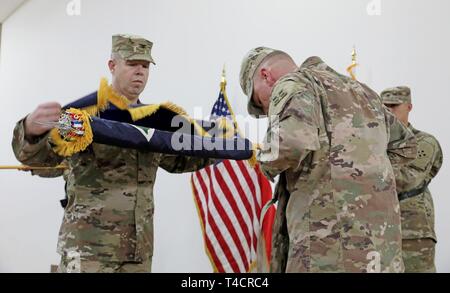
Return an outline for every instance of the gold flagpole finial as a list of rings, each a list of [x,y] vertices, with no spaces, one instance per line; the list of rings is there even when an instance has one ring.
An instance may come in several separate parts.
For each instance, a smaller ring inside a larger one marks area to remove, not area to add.
[[[352,55],[351,53],[352,57],[352,64],[356,65],[357,64],[356,61],[357,54],[356,51],[355,46],[353,46]]]
[[[221,83],[226,83],[226,69],[225,64],[224,64],[222,72]]]
[[[221,81],[220,86],[221,84],[221,90],[224,91],[227,83],[226,80],[226,73],[225,64],[224,64],[222,72]]]

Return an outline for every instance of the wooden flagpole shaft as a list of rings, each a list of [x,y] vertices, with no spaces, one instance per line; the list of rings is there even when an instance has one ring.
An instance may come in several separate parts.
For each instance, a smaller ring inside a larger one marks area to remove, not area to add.
[[[66,169],[69,167],[62,165],[60,165],[52,167],[36,167],[23,165],[19,166],[14,166],[10,165],[12,166],[0,166],[0,170],[40,170],[45,170],[62,169]]]

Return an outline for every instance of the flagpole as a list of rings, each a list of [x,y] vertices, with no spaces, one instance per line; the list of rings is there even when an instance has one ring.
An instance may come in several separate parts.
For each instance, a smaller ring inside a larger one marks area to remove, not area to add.
[[[18,170],[22,171],[39,170],[51,170],[60,169],[64,170],[69,168],[68,167],[67,165],[61,165],[50,167],[37,166],[17,165],[2,165],[1,167],[0,165],[0,170]]]
[[[234,126],[236,129],[237,133],[241,136],[242,136],[242,134],[238,126],[235,115],[227,96],[226,91],[226,87],[227,83],[226,78],[226,73],[225,64],[224,64],[222,72],[221,82],[220,87],[221,85],[221,91],[224,97],[224,99],[227,105],[231,115],[233,122]]]
[[[222,71],[221,84],[220,83],[221,88],[221,92],[223,95],[225,102],[226,103],[233,121],[234,128],[235,128],[237,133],[240,137],[244,137],[239,127],[233,110],[227,96],[226,91],[226,84],[227,86],[226,78],[225,63]],[[255,144],[253,157],[248,160],[247,161],[250,166],[250,167],[254,168],[257,164],[256,155],[255,157],[255,152],[259,147],[260,146],[256,145]]]

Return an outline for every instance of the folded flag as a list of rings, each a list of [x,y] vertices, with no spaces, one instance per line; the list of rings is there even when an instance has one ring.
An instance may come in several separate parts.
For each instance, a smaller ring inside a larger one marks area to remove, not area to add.
[[[224,139],[213,136],[203,136],[187,134],[180,131],[172,132],[154,129],[116,121],[95,117],[91,117],[86,111],[75,109],[66,109],[62,115],[56,127],[52,130],[50,135],[51,141],[54,145],[54,151],[62,156],[70,156],[84,150],[93,142],[121,147],[153,152],[208,158],[243,160],[250,159],[253,155],[252,143],[249,140],[241,138]]]

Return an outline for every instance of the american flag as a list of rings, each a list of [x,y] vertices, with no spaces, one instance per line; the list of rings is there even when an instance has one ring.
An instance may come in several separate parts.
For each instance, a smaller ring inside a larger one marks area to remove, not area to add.
[[[241,273],[253,271],[256,265],[258,238],[264,237],[264,247],[267,258],[264,262],[269,264],[271,243],[271,231],[275,210],[272,206],[266,214],[263,225],[260,222],[261,212],[264,206],[272,197],[271,185],[261,172],[258,165],[251,167],[247,161],[239,161],[223,160],[196,172],[191,175],[191,182],[195,201],[199,215],[205,243],[205,248],[215,272],[224,273]],[[219,97],[213,107],[211,114],[211,119],[216,120],[223,117],[230,120],[236,127],[236,123],[233,112],[229,105],[225,90],[226,83],[222,81]],[[237,129],[234,135],[238,135]]]

